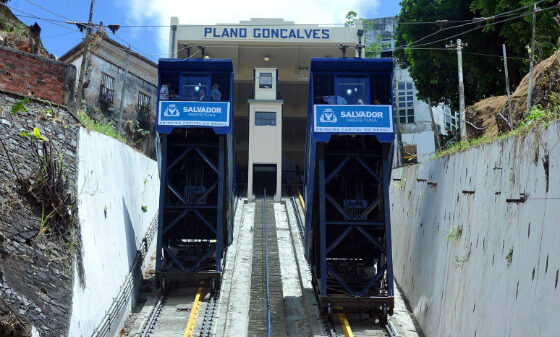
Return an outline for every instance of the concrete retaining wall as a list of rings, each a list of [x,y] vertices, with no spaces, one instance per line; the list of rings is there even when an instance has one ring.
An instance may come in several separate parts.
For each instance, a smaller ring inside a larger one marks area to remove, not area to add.
[[[69,336],[91,336],[104,317],[105,313],[111,306],[133,265],[137,250],[150,224],[157,213],[159,196],[159,181],[157,163],[126,145],[114,139],[98,133],[88,131],[82,128],[79,135],[78,190],[79,215],[83,245],[83,260],[85,272],[85,288],[81,287],[76,276],[74,283],[73,308],[70,326]],[[126,316],[132,304],[128,303],[119,318],[112,326],[117,327]]]
[[[519,337],[530,336],[557,336],[560,305],[559,271],[560,267],[560,123],[522,138],[513,138],[476,148],[447,157],[400,169],[394,169],[391,192],[393,235],[393,259],[396,279],[407,297],[425,335],[430,337],[495,336]]]

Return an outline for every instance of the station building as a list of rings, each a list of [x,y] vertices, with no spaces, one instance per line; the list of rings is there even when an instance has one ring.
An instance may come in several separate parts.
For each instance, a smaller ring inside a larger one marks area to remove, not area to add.
[[[263,178],[261,183],[266,184],[272,180],[267,178],[267,172],[275,172],[275,186],[267,186],[279,196],[281,183],[296,182],[304,169],[306,127],[308,111],[309,70],[312,57],[358,57],[364,41],[363,25],[359,21],[352,27],[312,25],[302,25],[280,19],[253,19],[235,24],[197,25],[181,24],[175,16],[171,21],[169,52],[171,58],[190,58],[231,59],[233,63],[233,94],[235,161],[238,184],[248,184],[250,199],[253,181]],[[357,97],[348,96],[348,104],[356,104]],[[171,80],[171,91],[176,90],[179,82]],[[214,88],[206,87],[206,93]]]

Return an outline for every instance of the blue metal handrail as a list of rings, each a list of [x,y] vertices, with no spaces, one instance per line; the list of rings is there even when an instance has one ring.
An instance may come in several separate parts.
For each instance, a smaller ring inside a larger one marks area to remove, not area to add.
[[[271,337],[271,317],[270,307],[269,284],[269,272],[268,259],[269,261],[268,254],[268,242],[266,214],[266,189],[264,189],[263,213],[263,217],[265,242],[265,255],[266,289],[267,311],[267,325],[268,337]]]

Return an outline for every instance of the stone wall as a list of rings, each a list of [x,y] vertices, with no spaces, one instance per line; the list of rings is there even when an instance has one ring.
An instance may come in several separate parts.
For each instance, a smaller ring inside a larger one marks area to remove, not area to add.
[[[67,334],[72,306],[73,267],[74,257],[71,246],[57,238],[48,231],[39,235],[42,218],[40,206],[34,205],[19,191],[19,187],[5,151],[0,146],[0,296],[9,308],[4,308],[15,312],[26,324],[29,332],[32,324],[42,336],[59,336]],[[18,135],[20,131],[28,132],[36,126],[44,136],[52,140],[61,155],[71,180],[75,182],[78,126],[66,111],[56,107],[52,108],[47,104],[33,102],[26,104],[26,112],[20,112],[13,117],[10,113],[11,107],[22,98],[0,93],[0,137],[6,146],[16,170],[23,176],[37,163],[29,149],[29,139]],[[0,49],[0,53],[5,53],[5,49]],[[6,55],[0,54],[0,59]]]
[[[76,68],[72,65],[49,59],[35,55],[0,46],[0,85],[0,89],[12,93],[40,98],[61,105],[71,105],[76,79]]]
[[[405,294],[420,325],[426,336],[440,337],[506,336],[510,337],[541,336],[558,336],[558,314],[560,310],[560,246],[558,242],[560,235],[559,219],[560,215],[560,122],[522,137],[511,138],[475,148],[443,158],[404,168],[392,170],[391,205],[393,256],[395,278]]]

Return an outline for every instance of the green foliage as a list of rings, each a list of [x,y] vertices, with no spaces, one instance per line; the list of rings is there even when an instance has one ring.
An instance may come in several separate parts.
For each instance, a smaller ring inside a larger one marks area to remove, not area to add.
[[[147,213],[148,209],[147,205],[143,205],[142,204],[141,209],[143,213]]]
[[[18,133],[19,135],[36,141],[41,140],[43,141],[47,139],[41,134],[39,129],[36,127],[34,127],[33,131],[29,133],[24,132],[20,132]]]
[[[357,20],[357,16],[358,16],[357,12],[351,10],[345,15],[346,20],[344,24],[345,27],[353,27],[355,24]]]
[[[484,27],[484,23],[472,24],[440,31],[442,29],[459,25],[459,23],[410,25],[397,25],[397,46],[408,46],[397,50],[396,55],[410,73],[418,90],[418,97],[423,100],[430,98],[433,103],[445,103],[451,105],[453,109],[458,109],[458,73],[456,50],[441,50],[449,42],[447,38],[482,25],[481,28],[454,38],[460,38],[469,45],[463,51],[463,62],[466,105],[472,104],[491,95],[505,95],[505,83],[502,58],[469,54],[473,52],[492,55],[502,55],[502,43],[505,43],[510,57],[515,57],[508,60],[511,87],[515,88],[528,70],[528,56],[526,48],[529,44],[531,32],[531,7],[515,13],[526,16],[493,25],[488,25],[501,20],[489,20]],[[447,20],[451,21],[470,20],[482,16],[486,17],[519,8],[533,2],[525,0],[403,0],[398,21],[402,22]],[[542,59],[552,54],[559,29],[552,19],[556,12],[549,10],[538,14],[536,37],[542,51]],[[410,45],[430,34],[434,34],[411,46],[419,48],[439,48],[439,50],[413,49]],[[546,0],[538,6],[544,8],[548,7],[555,1]],[[429,43],[438,40],[443,40],[436,43]]]
[[[114,138],[126,144],[126,139],[121,135],[117,132],[113,122],[111,121],[105,122],[96,120],[92,118],[84,111],[79,112],[79,117],[83,124],[87,129],[99,132]]]
[[[362,18],[358,19],[358,15],[356,11],[351,10],[346,14],[345,18],[346,20],[344,24],[345,27],[354,27],[357,21],[360,20],[363,22],[364,28],[364,32],[372,31],[374,29],[374,25],[373,21]],[[376,36],[375,41],[366,41],[364,46],[365,58],[371,58],[378,57],[381,51],[381,47],[380,38]]]
[[[54,214],[56,210],[57,209],[54,209],[49,213],[45,215],[45,209],[44,205],[42,205],[42,209],[41,220],[39,226],[39,231],[37,235],[37,238],[50,229],[50,226],[47,225],[47,222],[51,219]]]
[[[150,135],[150,131],[142,128],[140,125],[140,121],[137,121],[135,122],[136,126],[136,132],[142,137],[144,137]]]
[[[508,253],[505,258],[508,268],[512,263],[513,253],[513,246],[508,252]]]
[[[462,226],[455,226],[452,228],[447,232],[446,239],[448,243],[453,243],[461,236],[462,232]]]
[[[20,112],[26,112],[27,110],[25,104],[29,103],[29,100],[26,96],[25,98],[19,101],[12,106],[10,113],[13,116]]]
[[[550,123],[557,121],[560,117],[560,95],[553,93],[554,99],[558,99],[557,103],[553,104],[546,109],[544,109],[539,105],[533,107],[523,121],[514,129],[508,132],[497,135],[491,135],[488,133],[478,138],[466,141],[461,141],[453,144],[448,148],[441,150],[436,153],[435,158],[438,158],[466,150],[472,147],[491,143],[495,141],[525,134],[531,130],[537,128],[542,127],[546,129]]]

